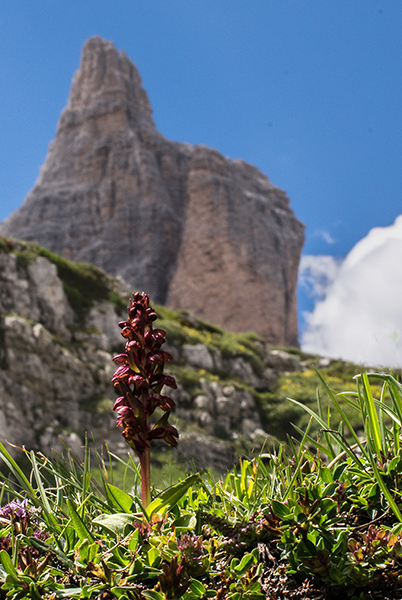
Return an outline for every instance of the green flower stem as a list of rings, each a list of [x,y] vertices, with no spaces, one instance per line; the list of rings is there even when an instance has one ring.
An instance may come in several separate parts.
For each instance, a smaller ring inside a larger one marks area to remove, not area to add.
[[[142,503],[145,511],[149,505],[151,501],[151,474],[150,469],[151,465],[150,452],[151,449],[149,444],[149,446],[145,447],[140,457],[141,477],[141,493]],[[146,413],[146,431],[149,431],[150,427],[150,415]],[[144,399],[143,401],[146,407],[146,394],[143,394]]]
[[[150,457],[150,446],[144,450],[144,451],[140,459],[141,475],[141,493],[142,503],[145,511],[149,505],[151,501],[151,490]]]

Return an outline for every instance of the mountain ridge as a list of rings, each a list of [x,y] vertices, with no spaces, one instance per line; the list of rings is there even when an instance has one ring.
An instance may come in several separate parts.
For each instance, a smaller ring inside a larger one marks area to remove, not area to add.
[[[169,141],[156,130],[152,117],[152,109],[135,65],[110,42],[96,36],[84,44],[80,68],[74,76],[68,103],[60,118],[55,139],[51,144],[38,180],[22,206],[0,225],[0,234],[36,242],[67,258],[92,263],[128,281],[133,288],[146,290],[158,302],[179,310],[191,310],[200,318],[234,331],[255,330],[271,344],[298,346],[296,299],[297,270],[304,237],[304,226],[293,216],[286,193],[276,187],[257,168],[242,161],[225,158],[217,151],[204,146]]]

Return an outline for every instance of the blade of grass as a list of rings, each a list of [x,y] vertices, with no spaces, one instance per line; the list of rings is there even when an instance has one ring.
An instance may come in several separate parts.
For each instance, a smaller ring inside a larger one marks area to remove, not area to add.
[[[358,399],[360,397],[359,396],[358,392],[346,391],[348,392],[341,392],[337,393],[337,396],[342,399],[353,408],[360,412],[360,407],[359,402],[352,401],[350,397],[354,397]]]
[[[395,446],[395,455],[399,453],[400,447],[400,431],[401,427],[394,420],[393,425],[393,438]]]
[[[0,442],[0,459],[2,459],[16,479],[18,481],[21,488],[24,491],[29,495],[33,503],[38,507],[40,507],[40,502],[37,497],[34,489],[21,469],[13,458],[10,454]]]
[[[402,401],[399,393],[397,388],[396,388],[392,385],[393,384],[388,382],[388,388],[390,396],[392,400],[393,405],[399,417],[400,422],[402,423]]]
[[[388,502],[394,514],[398,521],[402,523],[402,515],[397,505],[383,479],[379,471],[377,466],[375,457],[370,454],[370,460],[373,471],[380,488]]]
[[[383,456],[383,450],[381,436],[381,432],[380,425],[377,412],[375,408],[374,402],[371,389],[368,378],[366,373],[362,373],[361,376],[363,388],[363,397],[366,403],[367,414],[369,418],[367,422],[370,430],[373,437],[373,441],[376,454],[380,457]]]
[[[298,451],[297,451],[293,440],[289,434],[287,434],[287,442],[289,446],[294,457],[297,457],[298,453]],[[300,447],[299,445],[299,451],[300,449],[301,445]]]
[[[319,442],[309,435],[308,435],[306,439],[309,443],[316,447],[320,452],[328,456],[328,457],[332,455],[332,452],[325,446]],[[298,433],[302,436],[303,436],[305,432],[303,430],[293,423],[291,423],[291,424]],[[326,430],[324,433],[327,434]]]
[[[324,379],[321,374],[317,370],[317,373],[327,393],[331,399],[334,404],[344,423],[349,430],[351,435],[355,440],[358,445],[363,456],[367,459],[366,452],[361,442],[349,420],[347,416],[339,404],[335,395],[326,383]],[[347,445],[345,445],[344,449],[348,450],[349,446]]]
[[[109,460],[109,466],[110,478],[110,482],[113,486],[113,466],[111,458],[111,454],[108,447],[107,443],[105,443],[105,445]]]
[[[73,479],[71,472],[69,472],[64,464],[56,460],[54,465],[52,461],[48,461],[42,466],[56,478],[57,477],[59,481],[58,485],[63,484],[62,487],[63,493],[67,494],[73,491],[79,496],[82,491],[82,481]],[[92,477],[90,483],[93,490],[93,497],[97,505],[103,509],[107,510],[109,506],[105,500],[98,495],[103,490]],[[62,502],[62,494],[60,494],[60,499]],[[62,504],[58,506],[61,508]]]
[[[229,491],[225,489],[221,488],[221,492],[222,498],[226,500],[228,504],[231,508],[240,509],[241,509],[241,513],[244,514],[248,512],[248,508],[246,504],[236,495]]]
[[[42,508],[43,510],[49,525],[54,525],[58,522],[54,515],[47,496],[44,488],[42,478],[39,470],[34,451],[31,451],[30,456],[34,474],[36,482],[42,502]]]
[[[261,496],[264,497],[267,501],[267,499],[271,499],[274,497],[275,481],[275,469],[272,465],[272,458],[270,455],[270,464],[272,468],[272,472],[269,472],[264,463],[263,460],[266,455],[262,455],[256,458],[259,464],[259,469],[262,474]]]
[[[327,454],[332,460],[335,456],[335,452],[331,443],[331,438],[329,434],[325,432],[325,437],[327,442],[328,452]],[[324,422],[323,408],[318,388],[317,387],[316,393],[318,412],[320,419]],[[327,418],[327,428],[331,430],[330,417],[330,407],[328,407]]]
[[[82,498],[85,498],[87,495],[92,476],[90,470],[90,455],[88,445],[87,433],[85,433],[84,459],[83,471],[82,476]],[[83,517],[84,511],[84,507],[80,516]]]
[[[56,498],[57,506],[61,509],[63,505],[63,491],[64,487],[63,487],[61,479],[59,477],[55,476],[56,488]]]
[[[247,460],[241,460],[240,463],[240,487],[242,494],[247,496],[247,487],[248,489],[247,480],[247,472],[249,468],[250,462]]]
[[[340,436],[344,438],[344,425],[343,421],[340,421],[338,427],[338,432]]]
[[[383,406],[385,409],[385,394],[386,384],[384,383],[381,389],[380,401],[379,402],[381,409],[378,413],[378,417],[380,429],[382,446],[384,454],[387,454],[387,447],[388,443],[387,442],[388,438],[387,434],[387,430],[384,419],[384,413]],[[373,397],[373,401],[375,405],[377,404]]]
[[[287,490],[285,494],[282,499],[283,503],[285,501],[289,494],[292,487],[297,478],[300,473],[300,469],[304,455],[303,449],[304,449],[307,437],[313,421],[313,417],[310,417],[305,433],[301,441],[298,453],[296,457],[297,458],[297,462],[295,470],[290,482]]]
[[[305,410],[320,424],[323,432],[329,431],[328,432],[345,451],[350,454],[351,458],[355,461],[361,466],[354,454],[349,452],[349,446],[343,439],[335,435],[339,432],[335,432],[332,430],[327,431],[326,423],[319,418],[319,417],[311,408],[296,400],[288,398],[292,403],[296,404]],[[356,434],[354,436],[356,440],[357,444],[361,449],[363,454],[366,454],[362,447],[361,443]],[[341,416],[343,412],[340,408]]]

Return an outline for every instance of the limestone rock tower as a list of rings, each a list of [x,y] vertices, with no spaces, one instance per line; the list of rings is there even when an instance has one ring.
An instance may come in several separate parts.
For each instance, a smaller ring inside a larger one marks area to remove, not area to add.
[[[136,67],[124,53],[119,53],[113,44],[99,37],[92,37],[83,47],[81,63],[74,77],[68,103],[60,117],[55,140],[51,143],[37,182],[21,207],[0,225],[0,234],[34,241],[70,259],[94,263],[113,275],[120,275],[135,289],[150,293],[153,301],[179,309],[189,309],[199,317],[237,332],[255,330],[271,344],[298,345],[298,339],[295,291],[300,254],[304,239],[304,227],[294,216],[285,193],[276,187],[256,168],[240,160],[232,160],[207,147],[169,141],[156,130],[149,101]]]

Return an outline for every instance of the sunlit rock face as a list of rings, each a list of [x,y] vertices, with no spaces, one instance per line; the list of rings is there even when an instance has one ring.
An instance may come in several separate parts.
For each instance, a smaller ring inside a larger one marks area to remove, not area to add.
[[[242,161],[225,158],[217,151],[201,145],[192,146],[167,140],[155,128],[150,104],[135,65],[110,42],[94,36],[84,45],[80,67],[74,77],[68,103],[60,118],[55,139],[52,143],[36,184],[21,207],[0,225],[1,234],[37,242],[66,258],[94,263],[113,275],[121,276],[135,289],[147,291],[154,301],[179,309],[189,309],[199,317],[234,331],[255,330],[271,344],[298,345],[295,291],[300,254],[304,238],[304,227],[294,216],[285,193],[270,183],[269,179],[256,168]]]

